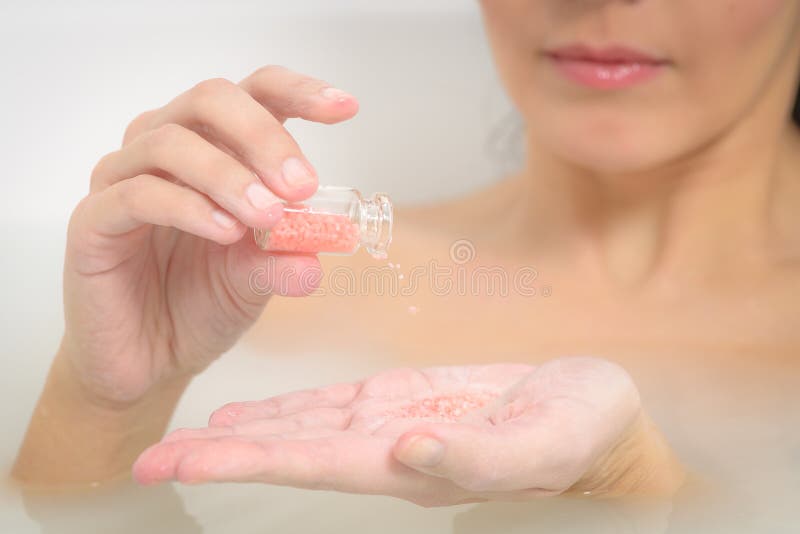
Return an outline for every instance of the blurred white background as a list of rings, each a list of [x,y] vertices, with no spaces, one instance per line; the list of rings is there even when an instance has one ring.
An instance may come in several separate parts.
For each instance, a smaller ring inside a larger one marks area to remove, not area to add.
[[[3,0],[0,10],[0,58],[5,72],[0,90],[3,109],[0,138],[3,148],[3,197],[11,200],[1,214],[5,219],[65,222],[72,207],[85,194],[92,165],[104,154],[117,149],[126,124],[140,112],[162,105],[204,78],[223,77],[238,81],[263,64],[279,64],[325,80],[359,97],[362,111],[350,123],[328,126],[289,121],[289,125],[325,183],[386,190],[399,202],[440,199],[488,182],[503,171],[501,160],[486,152],[491,131],[510,108],[498,83],[481,24],[479,7],[475,0],[422,0],[397,2],[360,0],[156,1],[118,2],[79,0],[56,2]]]
[[[33,0],[0,0],[0,63],[4,72],[0,86],[3,206],[0,233],[3,255],[0,271],[4,306],[0,306],[3,356],[0,361],[0,412],[6,436],[0,440],[0,466],[10,467],[62,332],[61,272],[67,222],[74,205],[87,193],[90,171],[101,156],[118,148],[126,125],[140,112],[162,105],[203,79],[222,76],[237,81],[262,65],[277,64],[323,79],[357,96],[361,106],[358,116],[345,124],[330,126],[291,121],[287,124],[326,184],[355,186],[367,193],[383,189],[398,203],[439,200],[491,182],[514,167],[505,150],[511,108],[498,81],[475,0],[406,0],[399,2],[364,0],[154,1],[121,2],[94,0],[49,1]],[[376,369],[347,367],[325,355],[309,355],[308,360],[274,361],[238,349],[203,374],[187,393],[176,414],[173,426],[203,425],[209,412],[232,398],[257,398],[276,392],[360,376]],[[243,486],[227,490],[178,488],[191,514],[219,516],[226,532],[228,516],[209,511],[249,496],[263,521],[261,503],[267,490]],[[37,529],[17,498],[0,499],[0,525],[11,519],[14,533]],[[298,508],[284,508],[285,514],[304,514],[305,506],[324,498],[272,487],[268,494],[277,499],[297,495]],[[339,511],[363,522],[363,501],[338,498],[356,506]],[[407,511],[415,508],[407,503],[380,501]],[[436,515],[447,525],[453,510]],[[417,518],[428,526],[434,518],[429,514]],[[381,522],[385,509],[376,508],[376,521]]]

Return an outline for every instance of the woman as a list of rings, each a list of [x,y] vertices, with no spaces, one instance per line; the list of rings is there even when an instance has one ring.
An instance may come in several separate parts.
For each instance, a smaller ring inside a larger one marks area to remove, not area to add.
[[[207,429],[177,431],[139,455],[162,436],[177,401],[193,377],[237,341],[276,291],[254,291],[251,274],[266,261],[247,234],[248,227],[270,227],[281,215],[279,201],[304,199],[315,191],[318,176],[281,124],[290,117],[331,124],[354,117],[357,100],[324,82],[280,67],[265,67],[236,85],[221,79],[203,82],[163,107],[140,115],[127,129],[122,149],[103,158],[92,173],[91,192],[76,208],[70,223],[65,269],[66,330],[14,470],[21,480],[55,483],[104,480],[133,471],[139,482],[241,480],[394,495],[426,505],[566,494],[672,493],[683,482],[683,470],[640,402],[641,384],[680,384],[672,366],[691,369],[699,377],[731,362],[781,363],[799,344],[793,327],[775,327],[798,309],[787,296],[800,280],[796,269],[798,136],[790,117],[800,58],[800,6],[790,0],[486,1],[481,3],[498,70],[526,125],[527,163],[523,171],[492,188],[454,202],[400,212],[392,259],[408,266],[444,255],[456,239],[467,239],[482,265],[500,265],[507,273],[534,263],[554,293],[547,301],[519,293],[499,300],[420,289],[406,298],[418,315],[397,314],[399,299],[373,295],[272,302],[258,330],[271,348],[292,345],[313,324],[314,342],[332,352],[387,346],[416,364],[427,360],[407,354],[456,354],[458,363],[492,360],[511,363],[391,370],[366,380],[224,407],[213,415]],[[466,394],[490,397],[458,422],[423,423],[403,411],[411,400]],[[316,257],[280,255],[269,262],[268,280],[315,268]],[[266,283],[282,294],[299,295],[313,290],[296,275],[288,286]],[[559,359],[531,365],[550,356],[579,353],[605,357]],[[741,287],[760,287],[757,301],[743,298]]]

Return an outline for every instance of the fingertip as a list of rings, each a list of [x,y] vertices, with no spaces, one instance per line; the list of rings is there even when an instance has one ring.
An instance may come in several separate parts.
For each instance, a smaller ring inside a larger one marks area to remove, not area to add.
[[[160,444],[156,444],[149,447],[142,452],[133,464],[131,471],[133,480],[138,484],[144,486],[151,486],[156,485],[169,478],[167,474],[169,467],[166,462],[158,460]]]
[[[139,458],[134,463],[131,469],[131,475],[134,482],[140,485],[144,486],[148,485],[146,474],[141,466]]]
[[[156,443],[144,451],[135,462],[132,470],[135,480],[145,485],[159,484],[175,478],[177,467],[187,455],[196,452],[197,447],[202,447],[207,444],[207,440],[189,439],[176,441]]]
[[[240,241],[244,237],[247,232],[248,228],[240,222],[237,221],[233,227],[225,229],[223,227],[222,232],[211,240],[220,245],[227,246],[232,245]]]
[[[284,184],[280,189],[280,196],[288,202],[291,203],[299,203],[313,196],[317,191],[319,187],[319,180],[315,170],[311,181],[299,184],[291,184],[293,185]]]
[[[438,438],[426,433],[410,432],[401,436],[396,443],[393,449],[393,453],[396,459],[403,463],[412,467],[429,468],[436,467],[443,461],[446,450],[445,444]]]
[[[352,95],[343,100],[338,100],[329,106],[333,109],[336,118],[336,122],[344,121],[356,115],[360,108],[360,102]]]
[[[273,194],[283,201],[291,203],[300,202],[312,196],[317,190],[319,186],[318,174],[314,166],[302,155],[291,155],[284,160],[278,168],[264,170],[259,175],[261,179]]]
[[[356,97],[350,94],[333,87],[327,87],[320,92],[320,100],[322,103],[322,112],[320,116],[308,119],[327,124],[333,124],[347,120],[351,118],[357,114],[360,108],[360,104]]]
[[[360,106],[359,102],[354,98],[345,102],[338,102],[326,105],[326,113],[322,116],[318,118],[316,122],[331,125],[343,122],[353,118],[359,112]]]
[[[221,245],[229,245],[235,243],[241,239],[248,228],[231,213],[218,207],[211,209],[209,219],[214,225],[199,231],[198,234],[205,236],[209,239]]]
[[[236,418],[243,413],[244,409],[243,405],[240,403],[229,403],[216,410],[209,416],[208,427],[216,427],[231,426],[236,422]]]
[[[326,101],[338,103],[343,103],[354,98],[353,96],[346,92],[338,88],[329,86],[324,88],[320,93],[320,94]]]
[[[257,181],[250,184],[246,187],[244,195],[247,200],[248,207],[242,210],[240,220],[247,226],[253,228],[258,228],[269,229],[275,226],[284,214],[284,201],[264,185],[261,181]]]

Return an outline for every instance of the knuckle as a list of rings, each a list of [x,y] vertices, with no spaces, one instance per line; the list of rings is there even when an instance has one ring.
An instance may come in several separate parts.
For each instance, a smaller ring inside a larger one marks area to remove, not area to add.
[[[70,216],[68,223],[67,232],[68,240],[72,241],[80,231],[81,219],[83,219],[85,214],[90,207],[90,205],[92,194],[83,197],[74,208]]]
[[[285,105],[286,112],[291,116],[304,116],[314,108],[314,103],[310,101],[310,100],[305,92],[292,92],[287,95]]]
[[[281,93],[282,102],[280,107],[293,115],[299,114],[313,107],[314,103],[308,99],[308,95],[319,91],[328,84],[316,78],[294,72],[284,66],[276,65],[268,65],[257,70],[251,77],[254,85],[263,87],[276,82],[280,78]]]
[[[98,242],[98,238],[96,233],[92,231],[92,225],[93,213],[97,204],[97,195],[89,194],[79,201],[71,214],[68,222],[66,235],[67,241],[67,258],[73,258],[77,257],[85,259],[85,251],[94,249]]]
[[[252,78],[258,81],[265,81],[270,79],[279,74],[284,74],[290,71],[285,66],[274,64],[269,64],[261,67],[255,70],[252,75]]]
[[[326,83],[316,78],[309,76],[302,75],[295,78],[290,84],[290,86],[294,92],[301,93],[316,92],[329,85]]]
[[[103,186],[102,179],[107,173],[110,165],[115,156],[119,152],[113,152],[105,155],[98,160],[92,170],[90,176],[90,191],[95,192]]]
[[[159,161],[170,153],[172,147],[185,137],[185,129],[176,123],[166,123],[151,131],[141,138],[146,153],[151,157]]]
[[[184,137],[184,133],[185,131],[183,127],[175,123],[166,123],[153,130],[150,139],[159,145],[168,144]]]
[[[280,131],[274,128],[266,120],[255,119],[245,121],[241,126],[241,138],[244,143],[250,146],[257,147],[270,146],[275,147],[277,138],[279,140]]]
[[[234,195],[242,194],[247,185],[252,182],[254,178],[245,170],[235,163],[230,161],[221,154],[213,154],[206,156],[201,156],[205,170],[209,176],[219,177],[219,179],[212,180],[202,186],[202,190],[207,194]]]
[[[135,177],[118,183],[116,189],[116,195],[121,206],[129,213],[136,216],[140,213],[142,202],[141,200],[143,187],[141,187],[143,182],[142,177]]]
[[[123,145],[128,143],[146,130],[155,112],[153,109],[139,114],[127,126],[123,136]]]
[[[300,115],[314,107],[315,103],[309,96],[320,92],[327,84],[317,79],[305,76],[302,76],[292,81],[286,94],[287,101],[286,106],[293,114]]]
[[[236,84],[231,81],[224,78],[212,78],[210,79],[204,80],[195,85],[189,92],[191,98],[197,101],[205,101],[209,99],[217,98],[219,95],[229,93],[237,87]]]

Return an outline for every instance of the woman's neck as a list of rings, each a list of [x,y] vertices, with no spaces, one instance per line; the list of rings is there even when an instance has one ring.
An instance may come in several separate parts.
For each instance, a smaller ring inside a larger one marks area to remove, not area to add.
[[[518,205],[533,235],[541,235],[546,228],[551,244],[558,235],[558,242],[600,267],[612,282],[625,287],[638,286],[662,274],[684,277],[702,277],[724,265],[726,270],[748,268],[768,257],[763,253],[774,245],[775,224],[785,224],[787,199],[775,194],[796,187],[795,173],[800,169],[800,135],[786,123],[784,110],[765,100],[755,106],[751,113],[723,135],[691,155],[649,171],[623,176],[608,176],[590,172],[553,157],[533,143],[529,143],[527,164],[521,180],[526,191]]]

